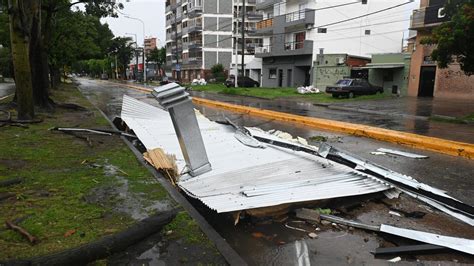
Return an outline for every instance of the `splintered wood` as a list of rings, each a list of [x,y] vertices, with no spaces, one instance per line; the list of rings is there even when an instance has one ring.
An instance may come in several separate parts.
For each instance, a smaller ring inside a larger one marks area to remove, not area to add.
[[[162,149],[158,148],[157,149],[149,150],[143,154],[146,161],[156,169],[161,172],[169,178],[174,186],[177,181],[178,175],[178,171],[176,163],[176,157],[173,155],[166,154]]]

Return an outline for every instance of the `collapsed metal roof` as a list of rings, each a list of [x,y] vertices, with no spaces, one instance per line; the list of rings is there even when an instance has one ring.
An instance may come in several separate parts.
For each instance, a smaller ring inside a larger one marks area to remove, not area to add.
[[[272,206],[283,204],[365,194],[388,190],[391,186],[367,175],[340,164],[334,163],[322,158],[298,151],[293,151],[269,145],[265,149],[246,146],[235,137],[236,132],[233,127],[216,123],[209,120],[201,114],[197,114],[197,119],[210,163],[212,167],[212,171],[193,177],[187,173],[186,165],[171,118],[167,111],[147,104],[124,95],[121,117],[134,132],[148,150],[159,148],[163,149],[166,153],[176,155],[178,168],[182,173],[178,186],[190,196],[199,200],[211,209],[220,213]],[[272,138],[278,138],[257,129],[249,129],[255,133]],[[279,139],[284,142],[289,140]]]

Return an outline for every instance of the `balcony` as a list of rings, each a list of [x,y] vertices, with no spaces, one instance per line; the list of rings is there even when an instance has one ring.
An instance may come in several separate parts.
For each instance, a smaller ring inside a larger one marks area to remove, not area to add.
[[[200,40],[196,40],[198,41],[190,41],[188,44],[188,49],[198,49],[202,48],[202,41]]]
[[[256,12],[247,12],[246,18],[250,21],[259,21],[263,20],[263,14]]]
[[[411,21],[410,30],[416,30],[428,28],[432,28],[437,26],[444,22],[449,21],[449,19],[446,15],[442,13],[442,9],[438,6],[428,7],[414,10],[411,17]]]
[[[177,6],[177,4],[175,3],[173,4],[167,5],[166,8],[166,13],[171,12],[175,10],[176,10]]]
[[[195,7],[190,7],[187,12],[187,14],[189,18],[193,18],[198,16],[202,14],[202,10],[203,10],[202,6],[193,6]]]
[[[278,0],[256,0],[256,9],[259,10],[265,9],[273,6],[277,1]]]
[[[255,48],[255,57],[260,58],[286,56],[310,55],[313,53],[313,41],[309,40],[303,40],[305,41],[293,42],[289,42],[271,45],[260,47]]]
[[[305,10],[300,10],[295,12],[289,13],[284,15],[284,22],[283,24],[286,29],[286,27],[299,26],[314,25],[315,21],[315,10],[309,9],[303,9]]]
[[[262,34],[271,33],[273,29],[273,24],[274,20],[273,18],[269,18],[258,22],[256,24],[256,33],[258,34]]]
[[[199,32],[202,31],[202,24],[200,23],[196,23],[198,24],[192,24],[188,25],[187,30],[188,34],[189,33]]]

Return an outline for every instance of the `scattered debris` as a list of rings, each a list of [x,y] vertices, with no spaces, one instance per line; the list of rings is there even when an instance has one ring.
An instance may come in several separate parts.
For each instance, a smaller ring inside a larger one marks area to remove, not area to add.
[[[193,80],[191,84],[193,86],[194,86],[198,85],[203,86],[207,85],[207,83],[205,79],[201,78],[202,79],[193,79]]]
[[[425,159],[430,157],[423,155],[422,155],[406,152],[395,150],[383,148],[379,148],[378,150],[377,148],[377,152],[384,154],[390,154],[402,156],[415,159]]]
[[[6,221],[5,223],[7,227],[8,228],[19,233],[24,237],[32,244],[34,245],[35,244],[38,242],[38,239],[30,234],[30,233],[26,231],[26,230],[10,221]]]
[[[386,153],[382,152],[372,152],[369,154],[376,155],[386,155]]]
[[[51,128],[48,130],[55,131],[60,131],[65,133],[68,132],[79,132],[95,134],[109,136],[116,135],[123,136],[136,139],[137,138],[136,136],[122,131],[105,129],[97,129],[77,128],[69,128],[53,127],[55,128]]]
[[[285,223],[285,227],[289,228],[290,229],[296,230],[301,232],[310,233],[312,232],[301,228],[294,227],[287,224],[289,223]]]
[[[395,263],[401,261],[401,257],[396,257],[387,261],[390,262]]]
[[[421,244],[417,245],[413,245],[403,246],[394,247],[376,248],[376,249],[374,253],[375,256],[392,255],[393,255],[416,254],[436,252],[442,252],[446,250],[448,248],[444,247],[430,244]]]
[[[321,92],[318,88],[314,88],[311,84],[311,86],[301,86],[296,89],[299,94],[314,94],[321,93]]]
[[[474,226],[474,207],[464,203],[454,198],[447,195],[446,192],[441,190],[419,182],[413,178],[393,171],[372,163],[364,159],[360,159],[355,156],[337,149],[326,144],[321,144],[317,153],[324,158],[346,165],[358,171],[374,177],[395,187],[409,195],[434,207],[464,222]]]
[[[301,219],[308,220],[308,221],[320,223],[320,214],[318,211],[305,208],[300,208],[302,209],[298,209],[294,212],[296,213],[296,217]]]
[[[82,106],[72,103],[56,103],[55,106],[60,108],[72,110],[81,111],[88,111],[88,109]]]
[[[369,225],[335,216],[330,215],[326,215],[320,214],[321,219],[327,220],[332,222],[366,230],[377,232],[381,232],[418,241],[423,242],[429,244],[441,246],[473,255],[474,255],[474,240],[467,239],[447,236],[414,230],[396,227],[389,225],[382,224],[378,226]]]
[[[312,232],[308,234],[309,237],[313,239],[317,238],[319,236],[315,233]]]
[[[66,231],[64,235],[65,238],[69,237],[76,233],[76,229],[72,229],[67,231]]]
[[[394,215],[400,217],[401,217],[401,214],[397,212],[393,211],[390,210],[389,213],[390,215]]]
[[[170,180],[174,186],[178,179],[179,174],[177,166],[175,162],[176,158],[175,156],[166,154],[162,149],[156,148],[148,151],[143,154],[145,160],[156,169],[164,173]]]

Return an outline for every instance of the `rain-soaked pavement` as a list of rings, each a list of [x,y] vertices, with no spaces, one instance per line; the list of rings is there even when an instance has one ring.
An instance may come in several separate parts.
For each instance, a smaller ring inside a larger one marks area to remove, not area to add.
[[[372,234],[356,229],[352,230],[334,225],[319,226],[320,231],[313,225],[296,221],[291,214],[284,222],[275,222],[263,219],[242,219],[237,226],[233,226],[233,218],[225,215],[219,215],[210,211],[197,202],[192,202],[211,224],[250,265],[276,265],[299,264],[304,257],[312,264],[338,265],[343,264],[388,264],[387,260],[394,257],[376,258],[370,253],[378,247],[413,243],[402,239]],[[469,204],[474,206],[474,180],[468,177],[474,176],[474,161],[432,152],[417,150],[379,141],[318,130],[262,119],[201,106],[196,107],[211,120],[222,120],[225,115],[240,125],[260,127],[265,130],[278,129],[308,139],[318,136],[327,137],[330,144],[402,173],[410,175],[422,182],[447,191],[451,195]],[[389,200],[379,195],[369,195],[365,197],[355,197],[327,202],[327,206],[345,217],[357,219],[368,224],[384,223],[454,236],[474,239],[474,230],[469,226],[430,208],[406,196],[397,199]],[[120,114],[122,96],[125,94],[155,105],[156,101],[142,92],[130,89],[119,84],[83,79],[79,79],[80,91],[110,118]],[[432,255],[402,256],[403,260],[400,264],[427,264],[431,265],[461,263],[474,263],[474,257],[454,252],[448,252]],[[148,254],[157,254],[152,251],[160,247],[152,237],[143,243],[144,249],[137,253],[132,251],[115,258],[115,262],[131,261],[135,263],[144,262],[138,257]],[[396,149],[427,155],[431,158],[424,160],[415,160],[402,157],[373,155],[369,153],[381,147]],[[421,219],[399,217],[389,214],[390,207],[406,212],[419,211],[427,214]],[[394,123],[390,128],[402,130],[404,124],[396,119],[389,118],[390,122],[372,123],[379,126],[385,123]],[[309,114],[313,107],[301,106],[301,114]],[[318,233],[318,238],[312,239],[306,235],[309,231]],[[293,105],[287,112],[298,113],[297,105]],[[290,229],[286,225],[302,229],[306,232]],[[260,107],[259,100],[255,100],[254,106]],[[153,264],[149,257],[146,264]],[[439,128],[431,132],[442,132]],[[311,140],[310,145],[319,143]],[[277,100],[274,105],[282,105]],[[266,100],[264,106],[271,104]],[[372,121],[369,117],[363,121]],[[339,117],[347,117],[347,113]],[[464,134],[459,132],[452,134]]]
[[[459,124],[431,121],[429,119],[432,115],[455,117],[462,117],[467,115],[474,114],[474,103],[460,100],[439,100],[431,98],[413,98],[415,97],[392,98],[374,101],[361,101],[341,102],[318,104],[308,101],[293,99],[279,99],[271,100],[251,97],[232,95],[233,96],[206,92],[192,91],[191,96],[200,97],[213,100],[271,110],[305,116],[323,118],[340,121],[361,124],[430,136],[465,142],[474,143],[474,125]],[[366,112],[358,112],[357,109],[362,109]]]

